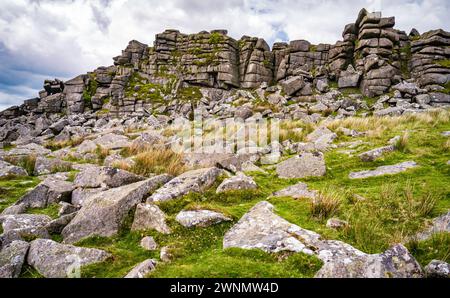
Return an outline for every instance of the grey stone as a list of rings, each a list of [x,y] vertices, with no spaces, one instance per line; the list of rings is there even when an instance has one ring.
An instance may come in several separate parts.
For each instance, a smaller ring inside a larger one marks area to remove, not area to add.
[[[346,71],[341,72],[338,82],[338,84],[339,88],[358,87],[361,76],[361,73],[356,71],[353,67],[354,66],[349,65]]]
[[[294,94],[300,90],[305,86],[305,83],[303,77],[299,76],[297,76],[289,79],[280,83],[284,90],[286,94],[290,96]]]
[[[2,160],[0,160],[0,178],[14,176],[27,176],[28,174],[25,169],[21,168],[22,167],[15,166]]]
[[[83,170],[76,175],[74,183],[75,183],[76,187],[89,188],[106,187],[111,188],[118,187],[132,183],[144,180],[146,178],[129,172],[119,169],[108,167],[90,167]]]
[[[196,210],[192,211],[182,211],[178,213],[176,217],[176,221],[180,223],[183,226],[188,228],[195,227],[206,227],[225,221],[230,221],[231,219],[227,217],[220,213],[208,210]]]
[[[401,245],[396,245],[381,254],[368,255],[343,242],[334,240],[324,240],[319,234],[302,228],[290,223],[272,212],[274,207],[267,202],[260,202],[241,218],[238,223],[225,234],[223,242],[224,249],[234,247],[245,249],[260,249],[267,252],[277,252],[284,251],[301,252],[311,255],[315,255],[325,263],[316,275],[318,278],[362,278],[366,277],[373,278],[393,277],[400,278],[422,277],[423,273],[420,266],[411,254]]]
[[[36,159],[34,173],[36,175],[43,175],[50,174],[56,172],[66,172],[71,170],[71,163],[57,159],[53,159],[42,157],[37,157]]]
[[[431,225],[424,231],[417,234],[415,238],[422,241],[425,240],[429,239],[433,234],[440,233],[450,232],[450,211],[434,219]]]
[[[108,190],[94,195],[87,201],[74,218],[64,229],[62,233],[65,243],[74,243],[84,238],[92,236],[99,236],[110,237],[118,233],[126,217],[130,211],[140,203],[141,203],[145,196],[152,192],[162,184],[169,180],[171,176],[165,175],[160,175],[147,180]]]
[[[256,183],[252,178],[241,173],[239,173],[239,174],[230,178],[225,179],[218,187],[216,191],[218,193],[234,190],[245,190],[254,189],[258,188]]]
[[[133,231],[138,231],[155,230],[161,233],[166,234],[172,233],[170,229],[166,222],[166,217],[164,213],[160,209],[157,205],[146,203],[137,205],[136,211],[134,216],[134,220],[131,229]]]
[[[450,278],[450,264],[439,260],[433,260],[424,268],[426,276],[429,278]]]
[[[215,167],[211,168],[207,168],[189,171],[173,179],[159,189],[152,195],[147,199],[147,202],[162,202],[174,199],[182,196],[187,194],[191,192],[200,192],[210,187],[216,180],[223,171],[219,169]]]
[[[407,161],[409,162],[405,162],[395,165],[381,166],[374,170],[370,170],[358,172],[351,172],[349,176],[350,179],[362,179],[386,175],[391,175],[400,173],[416,167],[418,166],[416,162],[411,161]]]
[[[316,152],[312,153],[303,153],[278,164],[276,167],[276,172],[280,178],[300,178],[321,176],[325,176],[326,170],[324,156],[321,152]]]
[[[156,242],[153,237],[149,236],[148,236],[141,239],[140,246],[147,250],[151,251],[153,250],[155,250],[159,247],[158,246]]]
[[[278,197],[291,197],[297,199],[303,198],[314,199],[317,195],[317,191],[313,190],[309,190],[307,184],[301,182],[299,183],[281,190],[274,193],[273,196]]]
[[[53,220],[47,224],[45,228],[49,233],[56,234],[60,234],[65,227],[71,222],[76,215],[76,212],[61,216],[58,218]]]
[[[156,268],[156,266],[157,262],[153,259],[149,259],[145,261],[144,261],[133,268],[125,277],[126,278],[143,278]]]
[[[342,229],[348,226],[348,222],[337,218],[332,218],[327,220],[326,227],[338,230],[341,229]]]
[[[2,249],[1,248],[0,255],[0,278],[18,278],[21,272],[29,247],[29,243],[22,241],[14,241],[8,245]]]
[[[359,155],[359,157],[362,161],[369,162],[373,161],[383,156],[384,153],[391,152],[395,150],[395,146],[393,145],[389,145],[391,146],[387,146],[374,149],[363,153]]]
[[[76,247],[76,246],[61,244],[51,240],[43,239],[38,239],[31,242],[27,260],[28,264],[36,269],[39,273],[48,278],[54,278],[77,277],[77,271],[81,268],[77,266],[84,266],[96,263],[102,262],[109,258],[111,255],[99,249]]]

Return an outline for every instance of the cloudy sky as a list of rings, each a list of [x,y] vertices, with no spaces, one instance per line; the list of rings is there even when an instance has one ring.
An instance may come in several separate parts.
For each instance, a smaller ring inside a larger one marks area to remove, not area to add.
[[[252,0],[72,0],[0,0],[0,110],[15,104],[19,104],[26,98],[35,97],[42,86],[44,79],[55,78],[68,79],[102,65],[112,65],[112,56],[117,56],[126,46],[129,40],[135,39],[148,44],[152,44],[155,34],[170,28],[178,29],[185,33],[195,33],[203,30],[228,29],[230,35],[237,39],[244,35],[263,37],[271,44],[275,41],[285,41],[297,39],[306,39],[314,43],[333,43],[340,39],[344,25],[354,21],[360,9],[364,7],[372,11],[382,11],[384,16],[396,16],[396,28],[409,32],[414,26],[421,32],[439,28],[450,30],[450,2],[446,0]]]

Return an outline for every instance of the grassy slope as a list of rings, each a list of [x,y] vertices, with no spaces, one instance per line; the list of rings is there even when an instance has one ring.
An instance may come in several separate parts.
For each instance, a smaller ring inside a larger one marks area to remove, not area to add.
[[[379,121],[372,118],[366,121],[358,120],[337,121],[326,124],[333,129],[342,126],[362,131],[372,130],[368,137],[352,138],[340,135],[336,143],[361,139],[371,144],[359,147],[352,158],[340,152],[346,148],[335,149],[326,153],[327,173],[325,177],[304,179],[279,179],[269,167],[268,174],[250,173],[259,186],[258,190],[215,194],[215,187],[203,194],[191,194],[160,206],[168,216],[173,233],[167,236],[151,231],[143,233],[131,233],[125,228],[119,236],[111,238],[94,238],[83,241],[78,245],[105,249],[115,256],[109,261],[84,268],[83,275],[89,277],[122,277],[135,265],[148,258],[159,258],[159,251],[148,252],[139,247],[140,239],[146,235],[153,235],[160,246],[170,246],[175,257],[171,263],[160,263],[151,276],[156,277],[311,277],[320,267],[320,262],[317,258],[300,254],[269,254],[255,250],[249,251],[238,249],[222,250],[223,235],[257,202],[267,200],[274,204],[278,214],[289,221],[307,229],[314,230],[326,238],[343,240],[368,253],[379,253],[394,243],[401,242],[421,229],[433,218],[450,209],[450,167],[446,164],[450,157],[448,138],[442,136],[441,131],[450,131],[450,120],[437,114]],[[306,182],[310,188],[327,192],[331,190],[341,193],[343,199],[337,217],[350,221],[350,228],[342,231],[336,231],[325,227],[326,221],[312,218],[310,214],[310,202],[304,199],[280,198],[269,198],[271,193],[294,184],[300,181]],[[185,229],[173,219],[181,209],[206,208],[222,212],[232,217],[234,221],[207,228]],[[423,266],[434,258],[448,261],[450,253],[448,249],[449,237],[448,232],[421,243],[411,242],[407,245]],[[39,182],[36,177],[0,179],[0,212],[9,206]],[[369,169],[414,159],[420,167],[398,175],[358,180],[348,180],[348,172]],[[374,162],[361,162],[356,155],[367,150],[385,145],[391,137],[404,134],[406,130],[410,132],[405,151],[393,152]],[[438,202],[431,212],[421,213],[418,207],[428,195],[435,197]],[[43,213],[55,217],[56,205],[42,210],[28,210],[34,213]],[[39,276],[30,268],[25,268],[22,276],[27,277]],[[352,194],[358,194],[366,198],[362,203],[352,199]],[[301,123],[288,125],[289,130],[294,128]]]
[[[161,246],[170,246],[174,248],[175,261],[166,264],[161,263],[150,277],[311,277],[320,267],[320,261],[315,258],[301,254],[285,255],[275,255],[253,250],[247,251],[239,249],[222,250],[223,236],[230,227],[257,202],[267,199],[276,206],[276,212],[287,220],[300,226],[318,232],[327,238],[343,240],[368,253],[380,253],[394,243],[403,241],[424,227],[430,219],[450,209],[450,187],[449,180],[450,168],[446,163],[450,156],[446,138],[440,135],[442,131],[450,130],[450,123],[446,119],[436,120],[432,119],[405,119],[392,123],[386,123],[382,131],[375,122],[367,127],[379,132],[366,137],[354,138],[339,136],[338,142],[360,139],[372,143],[358,148],[353,157],[340,153],[341,149],[335,149],[326,153],[327,173],[326,177],[303,179],[280,179],[268,168],[269,174],[251,173],[260,187],[255,191],[232,192],[225,194],[216,194],[213,188],[203,194],[190,194],[181,199],[165,203],[160,206],[168,215],[170,225],[175,232],[169,236],[153,232],[139,234],[126,232],[117,238],[88,240],[88,246],[106,249],[114,254],[115,258],[104,264],[93,265],[85,269],[84,276],[123,276],[137,263],[148,258],[158,258],[158,252],[144,252],[139,246],[139,241],[143,235],[152,235]],[[351,228],[339,232],[325,227],[326,221],[310,218],[309,200],[285,198],[267,198],[275,191],[294,184],[303,180],[313,189],[328,191],[332,189],[341,193],[344,198],[337,216],[349,221]],[[232,217],[234,221],[207,228],[185,229],[175,222],[174,217],[181,209],[206,208],[222,212]],[[425,242],[409,244],[411,251],[424,266],[433,258],[448,260],[448,247],[449,235],[445,234],[436,239]],[[420,164],[419,168],[397,175],[359,180],[348,180],[349,172],[374,168],[413,159]],[[397,135],[402,135],[408,129],[409,137],[404,152],[393,152],[374,162],[361,162],[356,154],[386,144],[389,139]],[[431,213],[423,214],[416,210],[421,200],[429,194],[439,200]],[[362,203],[351,200],[352,194],[358,194],[366,198]],[[347,122],[343,125],[352,128]],[[362,125],[355,125],[357,130]]]

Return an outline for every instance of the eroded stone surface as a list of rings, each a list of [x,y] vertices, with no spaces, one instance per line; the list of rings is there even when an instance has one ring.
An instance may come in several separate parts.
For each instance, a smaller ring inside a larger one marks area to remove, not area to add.
[[[273,195],[276,197],[291,197],[296,199],[303,198],[315,199],[317,192],[313,190],[309,190],[307,185],[304,183],[299,182],[301,183],[299,183],[276,192]]]
[[[138,204],[137,206],[131,230],[135,231],[138,230],[142,231],[155,229],[157,231],[164,234],[169,234],[171,231],[169,227],[166,222],[166,216],[162,210],[156,205],[148,203]]]
[[[207,210],[195,210],[191,211],[182,211],[178,213],[175,220],[185,227],[189,228],[194,227],[205,227],[225,221],[230,221],[231,219],[218,212]]]
[[[277,173],[280,178],[302,178],[314,176],[321,176],[325,175],[326,171],[324,156],[321,152],[316,152],[314,153],[304,153],[297,156],[289,159],[277,165],[276,170]]]
[[[358,172],[353,172],[349,174],[349,178],[352,179],[362,179],[386,175],[391,175],[400,173],[416,167],[418,166],[416,162],[411,161],[407,161],[409,162],[405,162],[398,164],[394,165],[382,166],[374,170],[370,170]]]
[[[14,241],[4,248],[0,250],[0,278],[15,278],[19,277],[29,247],[29,243],[22,241]]]

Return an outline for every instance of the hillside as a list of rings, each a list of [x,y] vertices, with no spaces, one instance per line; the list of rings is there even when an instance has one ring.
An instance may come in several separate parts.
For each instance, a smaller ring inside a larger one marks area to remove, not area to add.
[[[293,277],[297,278],[352,277],[376,278],[449,277],[450,267],[450,33],[440,29],[421,34],[415,30],[408,34],[394,28],[396,19],[362,9],[354,23],[345,26],[342,40],[333,45],[324,44],[314,45],[302,40],[274,44],[272,48],[261,38],[243,36],[239,41],[231,38],[224,29],[188,35],[170,29],[156,36],[153,47],[133,40],[111,66],[101,67],[65,82],[56,79],[45,81],[39,96],[0,113],[0,277]]]

